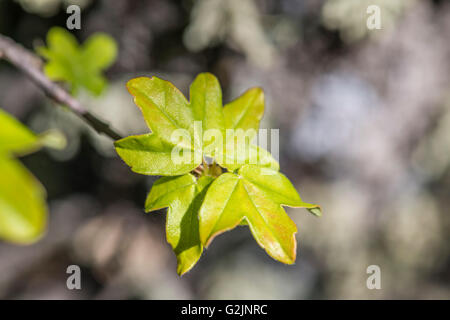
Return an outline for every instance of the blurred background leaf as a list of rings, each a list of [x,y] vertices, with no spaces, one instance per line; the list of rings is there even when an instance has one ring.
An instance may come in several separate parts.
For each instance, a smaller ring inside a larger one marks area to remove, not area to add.
[[[108,67],[115,61],[117,54],[117,46],[115,40],[109,36],[103,33],[92,34],[81,47],[75,38],[68,30],[58,27],[52,27],[47,34],[47,47],[38,47],[36,51],[48,61],[44,67],[45,74],[51,79],[55,81],[63,81],[68,83],[71,90],[72,94],[77,95],[80,89],[82,88],[97,96],[101,94],[106,86],[106,80],[102,75],[102,71]]]
[[[31,149],[35,149],[38,145],[39,138],[30,130],[13,117],[6,112],[0,108],[0,155],[3,155],[11,153],[20,153],[25,152]]]
[[[47,217],[47,210],[45,202],[45,192],[43,188],[37,180],[17,161],[3,156],[0,159],[0,174],[2,178],[2,183],[0,183],[0,238],[13,242],[22,243],[29,243],[35,241],[41,236],[45,229]]]
[[[45,229],[47,217],[47,209],[45,201],[46,196],[45,191],[39,182],[19,161],[12,158],[13,154],[22,154],[34,151],[39,148],[42,143],[42,138],[36,135],[14,118],[4,111],[0,109],[0,175],[1,179],[0,186],[0,237],[8,241],[19,243],[30,243],[35,241],[41,236]],[[48,141],[49,135],[44,138]]]

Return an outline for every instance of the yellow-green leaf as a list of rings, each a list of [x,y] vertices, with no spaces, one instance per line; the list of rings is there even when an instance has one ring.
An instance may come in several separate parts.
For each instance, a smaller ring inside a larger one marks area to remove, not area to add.
[[[83,45],[82,52],[81,52],[85,66],[89,68],[93,71],[99,71],[105,69],[111,65],[116,59],[117,55],[117,45],[114,39],[110,36],[106,34],[102,33],[95,33],[89,37]]]
[[[115,60],[117,56],[117,45],[114,39],[108,35],[103,33],[97,33],[88,38],[85,43],[81,46],[73,35],[65,29],[58,27],[52,27],[47,34],[47,47],[38,47],[36,51],[48,61],[43,68],[45,73],[51,80],[67,82],[70,86],[72,93],[76,94],[81,87],[96,95],[101,94],[106,86],[107,82],[103,76],[102,71],[111,65]]]
[[[190,174],[174,177],[165,177],[161,178],[155,182],[147,198],[145,207],[147,212],[167,207],[169,206],[166,223],[166,228],[167,240],[171,244],[176,255],[178,263],[177,272],[181,275],[187,272],[193,267],[200,257],[203,251],[203,247],[199,239],[198,219],[197,214],[207,189],[213,178],[204,176],[197,180],[194,176]]]
[[[27,169],[22,166],[19,161],[4,156],[0,156],[0,176],[2,181],[0,184],[0,238],[17,243],[30,243],[38,239],[44,231],[46,226],[47,212],[45,201],[45,190]]]
[[[34,150],[39,147],[39,138],[34,133],[21,123],[9,114],[1,109],[0,110],[0,155],[6,153],[22,153]]]
[[[251,88],[239,97],[231,102],[225,105],[223,112],[225,121],[225,125],[227,129],[241,129],[245,131],[251,129],[256,133],[259,127],[259,123],[264,113],[264,94],[262,88]]]
[[[239,170],[238,174],[226,173],[217,178],[210,187],[199,212],[200,230],[200,240],[205,246],[209,245],[215,236],[237,226],[246,219],[253,235],[258,244],[265,249],[267,253],[275,259],[287,264],[295,263],[296,245],[295,235],[297,229],[294,223],[285,212],[281,205],[295,207],[318,208],[318,206],[303,202],[293,186],[286,177],[277,171],[252,165],[245,165]]]
[[[201,73],[194,81],[190,89],[190,102],[170,83],[156,77],[131,79],[127,85],[152,133],[139,136],[132,136],[115,142],[116,150],[121,157],[134,171],[142,174],[163,175],[154,185],[146,201],[146,211],[169,207],[166,225],[167,237],[177,256],[179,275],[187,272],[199,259],[204,245],[208,245],[216,235],[240,225],[248,225],[256,241],[275,259],[288,264],[295,262],[296,250],[295,234],[297,229],[294,223],[287,215],[282,206],[303,207],[320,216],[320,206],[303,202],[289,180],[279,172],[279,164],[268,151],[252,143],[264,111],[264,95],[260,88],[252,88],[223,108],[220,84],[214,76],[208,73]],[[211,164],[201,160],[206,157],[214,158]],[[221,167],[228,169],[225,174]]]
[[[252,143],[258,132],[259,124],[264,112],[264,94],[262,88],[253,88],[248,90],[239,97],[226,105],[223,111],[225,122],[225,127],[227,130],[227,138],[224,145],[216,153],[216,159],[220,165],[232,171],[237,169],[246,164],[253,164],[271,168],[275,170],[279,170],[279,164],[268,151]]]
[[[244,165],[249,164],[270,168],[274,170],[279,170],[279,163],[267,150],[249,142],[250,141],[243,142],[235,141],[233,145],[233,140],[227,140],[228,144],[224,146],[223,152],[216,152],[216,159],[220,165],[231,171],[235,171]]]
[[[52,27],[47,34],[47,42],[48,48],[39,49],[43,54],[46,58],[51,59],[55,55],[59,55],[60,57],[64,57],[69,54],[72,55],[76,53],[78,47],[78,43],[75,37],[69,32],[65,29],[60,27]]]
[[[134,96],[134,100],[136,104],[141,110],[144,118],[149,128],[163,140],[170,142],[173,132],[178,129],[186,130],[191,134],[193,131],[194,119],[191,111],[188,107],[188,102],[182,93],[174,86],[170,82],[154,77],[150,78],[144,77],[140,77],[128,81],[127,86],[130,93]]]
[[[195,79],[190,88],[190,106],[192,110],[194,119],[196,121],[201,121],[203,134],[209,130],[216,130],[224,136],[224,120],[222,102],[222,91],[218,79],[210,73],[200,73]],[[203,138],[203,150],[207,150],[208,145],[212,142],[207,133]],[[211,153],[207,155],[213,155],[213,151]]]
[[[13,155],[29,153],[36,150],[43,145],[62,148],[65,144],[65,138],[58,131],[48,131],[38,136],[13,117],[4,111],[0,109],[0,230],[0,238],[13,242],[20,243],[29,243],[34,241],[39,238],[45,229],[47,212],[45,201],[45,190],[34,177],[19,161],[14,159]]]
[[[176,144],[161,139],[155,134],[151,133],[137,136],[130,136],[115,142],[115,147],[118,154],[131,168],[134,172],[147,175],[158,175],[169,176],[180,175],[189,172],[198,166],[198,161],[201,161],[201,154],[196,154],[195,150],[191,148],[184,148],[176,149]]]

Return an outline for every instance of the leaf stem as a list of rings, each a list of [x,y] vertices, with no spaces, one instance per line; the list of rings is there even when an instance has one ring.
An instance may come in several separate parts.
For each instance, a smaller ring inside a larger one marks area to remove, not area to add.
[[[41,88],[46,95],[58,104],[64,105],[81,118],[99,134],[103,134],[114,140],[118,140],[123,137],[105,121],[95,116],[82,106],[80,102],[73,97],[64,89],[59,85],[51,81],[42,71],[42,60],[37,56],[17,43],[13,40],[5,36],[0,34],[0,59],[5,59],[28,76],[37,86]]]

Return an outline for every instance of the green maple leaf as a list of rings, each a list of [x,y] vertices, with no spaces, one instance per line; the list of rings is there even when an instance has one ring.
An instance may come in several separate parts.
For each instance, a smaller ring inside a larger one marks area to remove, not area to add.
[[[262,88],[253,88],[248,90],[238,98],[224,106],[224,117],[226,128],[235,129],[241,129],[245,130],[252,129],[256,131],[259,127],[259,123],[263,116],[264,112],[264,94]]]
[[[28,243],[33,242],[39,238],[45,230],[47,217],[47,209],[45,201],[46,194],[45,190],[39,182],[19,161],[14,159],[13,155],[32,152],[44,145],[55,145],[54,142],[61,138],[50,134],[38,136],[31,131],[14,118],[4,111],[0,109],[0,175],[1,179],[0,184],[0,238],[17,243]]]
[[[108,35],[103,33],[97,33],[91,36],[85,41],[83,45],[79,45],[76,39],[71,33],[64,29],[59,27],[52,27],[47,35],[47,47],[41,47],[37,48],[37,52],[42,56],[47,59],[44,69],[45,74],[51,79],[55,81],[64,81],[69,84],[73,94],[77,94],[80,88],[84,88],[95,95],[100,95],[106,86],[107,82],[101,72],[107,68],[115,61],[117,54],[117,45],[114,39]]]
[[[182,274],[191,269],[200,257],[204,246],[208,245],[215,236],[240,224],[248,225],[257,242],[274,258],[287,264],[295,262],[295,234],[297,230],[294,223],[287,215],[281,206],[302,207],[317,215],[321,215],[320,206],[303,202],[289,180],[279,172],[279,164],[268,151],[253,144],[264,110],[264,96],[261,88],[252,88],[233,101],[223,106],[220,84],[212,74],[202,73],[196,77],[190,88],[190,102],[185,98],[182,93],[169,82],[155,77],[149,78],[143,77],[130,80],[127,85],[151,132],[146,134],[127,137],[115,142],[116,151],[135,173],[164,176],[153,185],[146,202],[146,212],[169,206],[166,227],[167,238],[176,253],[178,262],[178,273]],[[213,158],[214,162],[208,165],[204,160],[205,156]],[[221,167],[229,170],[225,174]],[[217,138],[226,138],[224,142]]]
[[[226,173],[217,178],[211,185],[199,212],[199,229],[201,242],[206,246],[219,234],[234,228],[244,220],[247,222],[254,237],[260,246],[264,248],[273,258],[287,264],[294,263],[296,255],[296,245],[295,234],[297,230],[295,224],[282,209],[282,205],[293,207],[313,209],[319,209],[320,206],[303,202],[294,187],[284,175],[272,169],[251,165],[245,165],[240,168],[238,174]]]
[[[240,129],[257,128],[264,109],[261,98],[255,99],[248,93],[222,108],[222,96],[219,82],[212,74],[202,73],[194,80],[190,90],[190,102],[184,97],[182,93],[169,82],[155,77],[149,78],[143,77],[130,80],[127,84],[128,89],[134,97],[135,102],[140,108],[148,126],[153,133],[128,137],[115,142],[116,150],[123,160],[136,172],[141,174],[171,176],[190,172],[202,163],[203,156],[216,157],[219,164],[228,169],[234,170],[247,163],[259,163],[278,168],[278,164],[267,151],[254,145],[245,145],[244,151],[238,153],[245,157],[236,158],[236,147],[227,148],[225,143],[221,147],[216,145],[217,141],[208,136],[206,132],[219,133],[225,138],[225,129]],[[179,163],[173,160],[173,150],[179,150]],[[240,121],[231,122],[232,117],[239,117]],[[244,110],[243,114],[239,112],[240,108]]]
[[[134,101],[140,108],[146,122],[153,133],[128,137],[115,142],[116,150],[123,160],[137,173],[152,175],[179,175],[187,173],[196,168],[201,161],[201,149],[199,154],[198,149],[199,141],[194,135],[194,118],[188,102],[181,92],[170,83],[157,77],[149,78],[142,77],[130,80],[127,84],[128,90],[134,97]],[[188,160],[175,163],[172,158],[173,151],[179,144],[179,139],[174,140],[172,134],[180,129],[188,135],[184,140],[191,139],[182,144],[180,152],[183,156],[188,157]]]
[[[185,175],[173,177],[163,177],[155,182],[146,200],[145,208],[147,212],[167,207],[169,207],[167,217],[166,227],[167,239],[172,246],[177,257],[178,265],[177,272],[181,275],[190,270],[195,264],[202,254],[203,248],[199,238],[197,213],[203,201],[207,188],[214,178],[207,176],[200,177],[198,180],[191,174],[185,174]]]
[[[224,119],[222,101],[222,91],[219,82],[215,76],[209,73],[202,73],[196,77],[190,88],[190,107],[195,121],[201,121],[202,127],[202,131],[205,132],[208,130],[218,130],[223,136],[224,130]],[[208,146],[212,143],[210,140],[205,134],[203,137],[204,150],[208,150]],[[210,152],[214,152],[212,148]]]
[[[257,164],[271,168],[275,170],[279,170],[279,164],[268,151],[258,146],[251,143],[256,137],[260,121],[264,113],[264,94],[262,88],[253,88],[248,90],[238,98],[224,106],[223,111],[225,123],[225,128],[233,130],[234,134],[234,139],[226,139],[226,143],[221,150],[219,148],[217,159],[219,164],[232,171],[236,170],[245,164]]]

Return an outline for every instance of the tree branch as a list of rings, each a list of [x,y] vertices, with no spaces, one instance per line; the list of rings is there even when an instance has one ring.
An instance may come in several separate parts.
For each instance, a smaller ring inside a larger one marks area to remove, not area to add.
[[[95,116],[82,106],[79,101],[74,98],[64,89],[58,84],[53,82],[41,71],[42,65],[42,61],[40,58],[11,39],[0,34],[0,59],[5,59],[24,73],[38,86],[43,90],[46,95],[57,103],[66,106],[91,126],[96,132],[104,134],[115,140],[122,139],[121,135],[111,128],[109,124]]]

